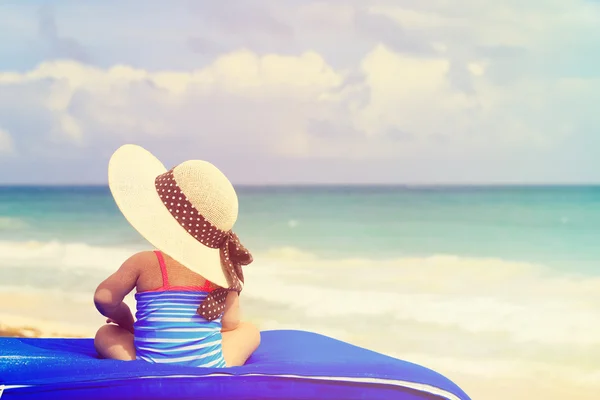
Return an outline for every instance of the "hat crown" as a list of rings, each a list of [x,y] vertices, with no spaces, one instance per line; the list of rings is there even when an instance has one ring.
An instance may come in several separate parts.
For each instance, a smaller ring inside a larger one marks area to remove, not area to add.
[[[232,184],[227,178],[219,169],[209,162],[201,160],[189,160],[179,165],[173,169],[173,177],[181,190],[188,200],[205,219],[222,231],[228,231],[232,229],[237,219],[238,213],[238,199]]]

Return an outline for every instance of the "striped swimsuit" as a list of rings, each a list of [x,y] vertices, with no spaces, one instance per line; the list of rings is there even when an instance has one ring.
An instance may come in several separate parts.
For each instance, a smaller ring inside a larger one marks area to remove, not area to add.
[[[134,343],[136,351],[136,358],[142,360],[153,363],[167,363],[198,367],[226,367],[222,351],[221,317],[210,322],[196,313],[198,306],[206,297],[211,290],[209,281],[202,287],[184,287],[170,286],[168,279],[164,258],[159,251],[155,251],[160,265],[163,281],[163,286],[153,291],[139,292],[134,295],[137,302],[136,321],[134,325]]]

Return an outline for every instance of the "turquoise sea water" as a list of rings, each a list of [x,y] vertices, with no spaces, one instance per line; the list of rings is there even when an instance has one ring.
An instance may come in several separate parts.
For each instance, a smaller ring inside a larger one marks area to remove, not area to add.
[[[578,273],[596,274],[600,268],[600,187],[268,187],[242,187],[238,189],[240,206],[239,219],[235,229],[251,250],[260,252],[285,247],[291,247],[318,255],[323,258],[363,257],[374,259],[442,254],[540,263]],[[144,247],[146,243],[127,223],[116,207],[106,187],[2,187],[0,191],[0,241],[39,241],[80,242],[96,246]]]

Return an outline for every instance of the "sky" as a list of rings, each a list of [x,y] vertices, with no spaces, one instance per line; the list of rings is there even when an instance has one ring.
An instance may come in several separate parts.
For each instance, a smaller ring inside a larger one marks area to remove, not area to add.
[[[101,2],[5,0],[0,1],[0,184],[106,184],[108,158],[121,144],[136,143],[153,152],[169,168],[191,158],[212,161],[236,184],[342,183],[347,184],[600,183],[600,50],[600,2],[575,0],[452,0],[350,0],[126,1],[106,0]]]

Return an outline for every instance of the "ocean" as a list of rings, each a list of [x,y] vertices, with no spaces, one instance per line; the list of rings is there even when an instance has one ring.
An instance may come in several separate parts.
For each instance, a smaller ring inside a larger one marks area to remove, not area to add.
[[[600,381],[600,186],[526,187],[282,186],[278,187],[237,187],[240,206],[235,232],[254,255],[255,262],[245,269],[246,287],[241,297],[243,314],[264,329],[309,329],[432,368],[452,378],[475,399],[562,398],[597,398]],[[103,321],[92,303],[93,289],[135,251],[152,248],[127,223],[117,209],[107,187],[1,187],[0,192],[0,318],[19,317],[38,324],[53,322],[69,324],[93,332]],[[126,301],[134,308],[132,294]]]

